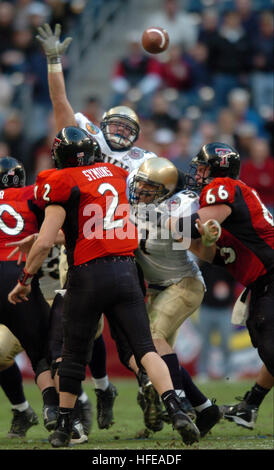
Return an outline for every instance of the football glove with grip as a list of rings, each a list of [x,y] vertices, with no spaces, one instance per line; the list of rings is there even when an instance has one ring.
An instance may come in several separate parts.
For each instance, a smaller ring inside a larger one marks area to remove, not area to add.
[[[61,25],[56,23],[54,33],[48,23],[46,23],[42,26],[38,27],[39,34],[35,37],[41,44],[47,58],[48,64],[55,64],[61,62],[61,57],[65,52],[70,43],[71,43],[72,39],[71,37],[67,37],[63,42],[60,42]]]
[[[203,224],[203,232],[202,237],[201,235],[203,245],[209,247],[213,245],[219,238],[221,234],[221,227],[218,221],[214,219],[209,219],[208,221]]]

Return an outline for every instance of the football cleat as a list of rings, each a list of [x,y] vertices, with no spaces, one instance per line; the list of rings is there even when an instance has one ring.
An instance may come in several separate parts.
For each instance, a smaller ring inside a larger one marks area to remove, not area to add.
[[[188,415],[184,413],[180,410],[178,410],[170,414],[171,423],[174,429],[178,431],[182,438],[183,442],[187,445],[191,445],[195,442],[198,442],[200,437],[200,433],[198,428]]]
[[[140,407],[142,410],[143,411],[145,410],[145,406],[146,406],[145,400],[143,392],[139,390],[137,396],[137,402]]]
[[[220,408],[223,414],[223,417],[229,421],[233,421],[238,425],[251,430],[254,429],[255,424],[257,419],[258,411],[258,406],[248,404],[246,400],[248,398],[249,392],[247,392],[244,397],[236,397],[237,400],[240,400],[240,403],[233,405],[224,405]]]
[[[43,419],[45,428],[49,431],[51,431],[55,429],[57,424],[58,410],[58,406],[52,405],[44,405],[43,408]]]
[[[82,424],[83,425],[84,433],[88,436],[90,432],[92,424],[92,406],[91,402],[87,399],[84,403],[79,400],[79,417]]]
[[[222,416],[221,410],[219,408],[214,402],[212,405],[199,412],[196,411],[197,417],[196,421],[196,425],[198,428],[200,432],[201,437],[204,437],[210,430],[214,425],[218,423]]]
[[[144,407],[143,409],[144,419],[145,426],[149,429],[155,432],[162,430],[164,424],[162,418],[162,408],[160,398],[157,392],[154,388],[151,382],[149,382],[144,386],[142,388],[142,392],[138,392],[142,395],[142,399],[139,395],[139,402],[137,396],[137,400],[141,407],[141,401]]]
[[[25,437],[26,433],[31,426],[39,424],[38,418],[36,414],[29,404],[29,406],[25,411],[21,411],[14,409],[12,410],[13,414],[13,417],[10,430],[7,435],[7,437],[12,438],[16,437],[20,438]]]
[[[115,399],[118,394],[116,387],[110,382],[108,387],[105,391],[98,389],[94,389],[97,397],[97,421],[99,429],[107,429],[114,424],[113,413],[113,407]]]
[[[70,443],[71,436],[71,432],[66,431],[64,428],[58,428],[50,435],[48,439],[52,446],[53,447],[57,448],[60,447],[68,447]]]
[[[158,394],[154,388],[146,372],[141,369],[138,373],[138,380],[140,387],[137,396],[137,402],[141,408],[143,412],[144,416],[144,421],[146,428],[155,432],[160,431],[163,427],[161,402]]]
[[[189,400],[185,397],[178,397],[178,398],[180,401],[180,409],[186,414],[194,421],[196,417],[196,412],[192,406]],[[162,418],[166,423],[170,424],[170,418],[167,411],[166,410],[162,412]]]
[[[88,438],[86,434],[85,433],[83,425],[78,418],[73,421],[71,438],[70,441],[71,444],[80,444],[84,443],[88,441]]]

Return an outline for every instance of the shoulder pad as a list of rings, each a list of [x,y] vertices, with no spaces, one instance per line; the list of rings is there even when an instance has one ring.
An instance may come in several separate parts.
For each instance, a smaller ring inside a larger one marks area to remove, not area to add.
[[[199,200],[199,195],[194,191],[188,189],[184,189],[186,190],[183,190],[177,193],[178,194],[182,194],[180,195],[185,196],[191,199],[195,199],[198,198]]]
[[[85,130],[92,135],[97,135],[100,131],[100,130],[95,124],[90,121],[89,121],[86,123]]]
[[[177,193],[170,197],[168,200],[164,201],[165,206],[166,204],[167,209],[171,216],[178,217],[187,216],[189,211],[191,214],[195,212],[199,209],[199,197],[195,193],[191,191],[186,190]]]
[[[85,116],[81,113],[79,112],[74,115],[74,116],[77,123],[79,127],[85,130],[92,135],[95,135],[99,133],[100,131],[100,129],[92,122]]]
[[[129,157],[133,159],[140,159],[144,157],[144,150],[137,147],[133,147],[129,150],[128,155]]]
[[[157,157],[157,155],[152,152],[148,151],[145,150],[138,147],[132,147],[129,151],[127,155],[131,158],[136,159],[150,158]]]

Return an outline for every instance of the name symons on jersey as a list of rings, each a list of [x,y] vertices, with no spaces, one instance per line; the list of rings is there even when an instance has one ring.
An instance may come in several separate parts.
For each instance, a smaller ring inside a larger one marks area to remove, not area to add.
[[[85,170],[82,170],[82,172],[88,179],[90,181],[102,178],[104,177],[113,176],[113,175],[108,167],[103,167],[105,166],[98,168],[89,168]]]

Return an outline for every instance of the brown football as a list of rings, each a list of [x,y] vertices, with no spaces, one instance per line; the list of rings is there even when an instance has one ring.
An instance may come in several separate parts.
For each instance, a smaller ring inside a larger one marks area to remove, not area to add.
[[[158,27],[149,27],[143,32],[142,39],[142,45],[144,49],[148,52],[152,54],[158,54],[164,51],[168,48],[169,42],[169,37],[167,32],[165,29]]]

